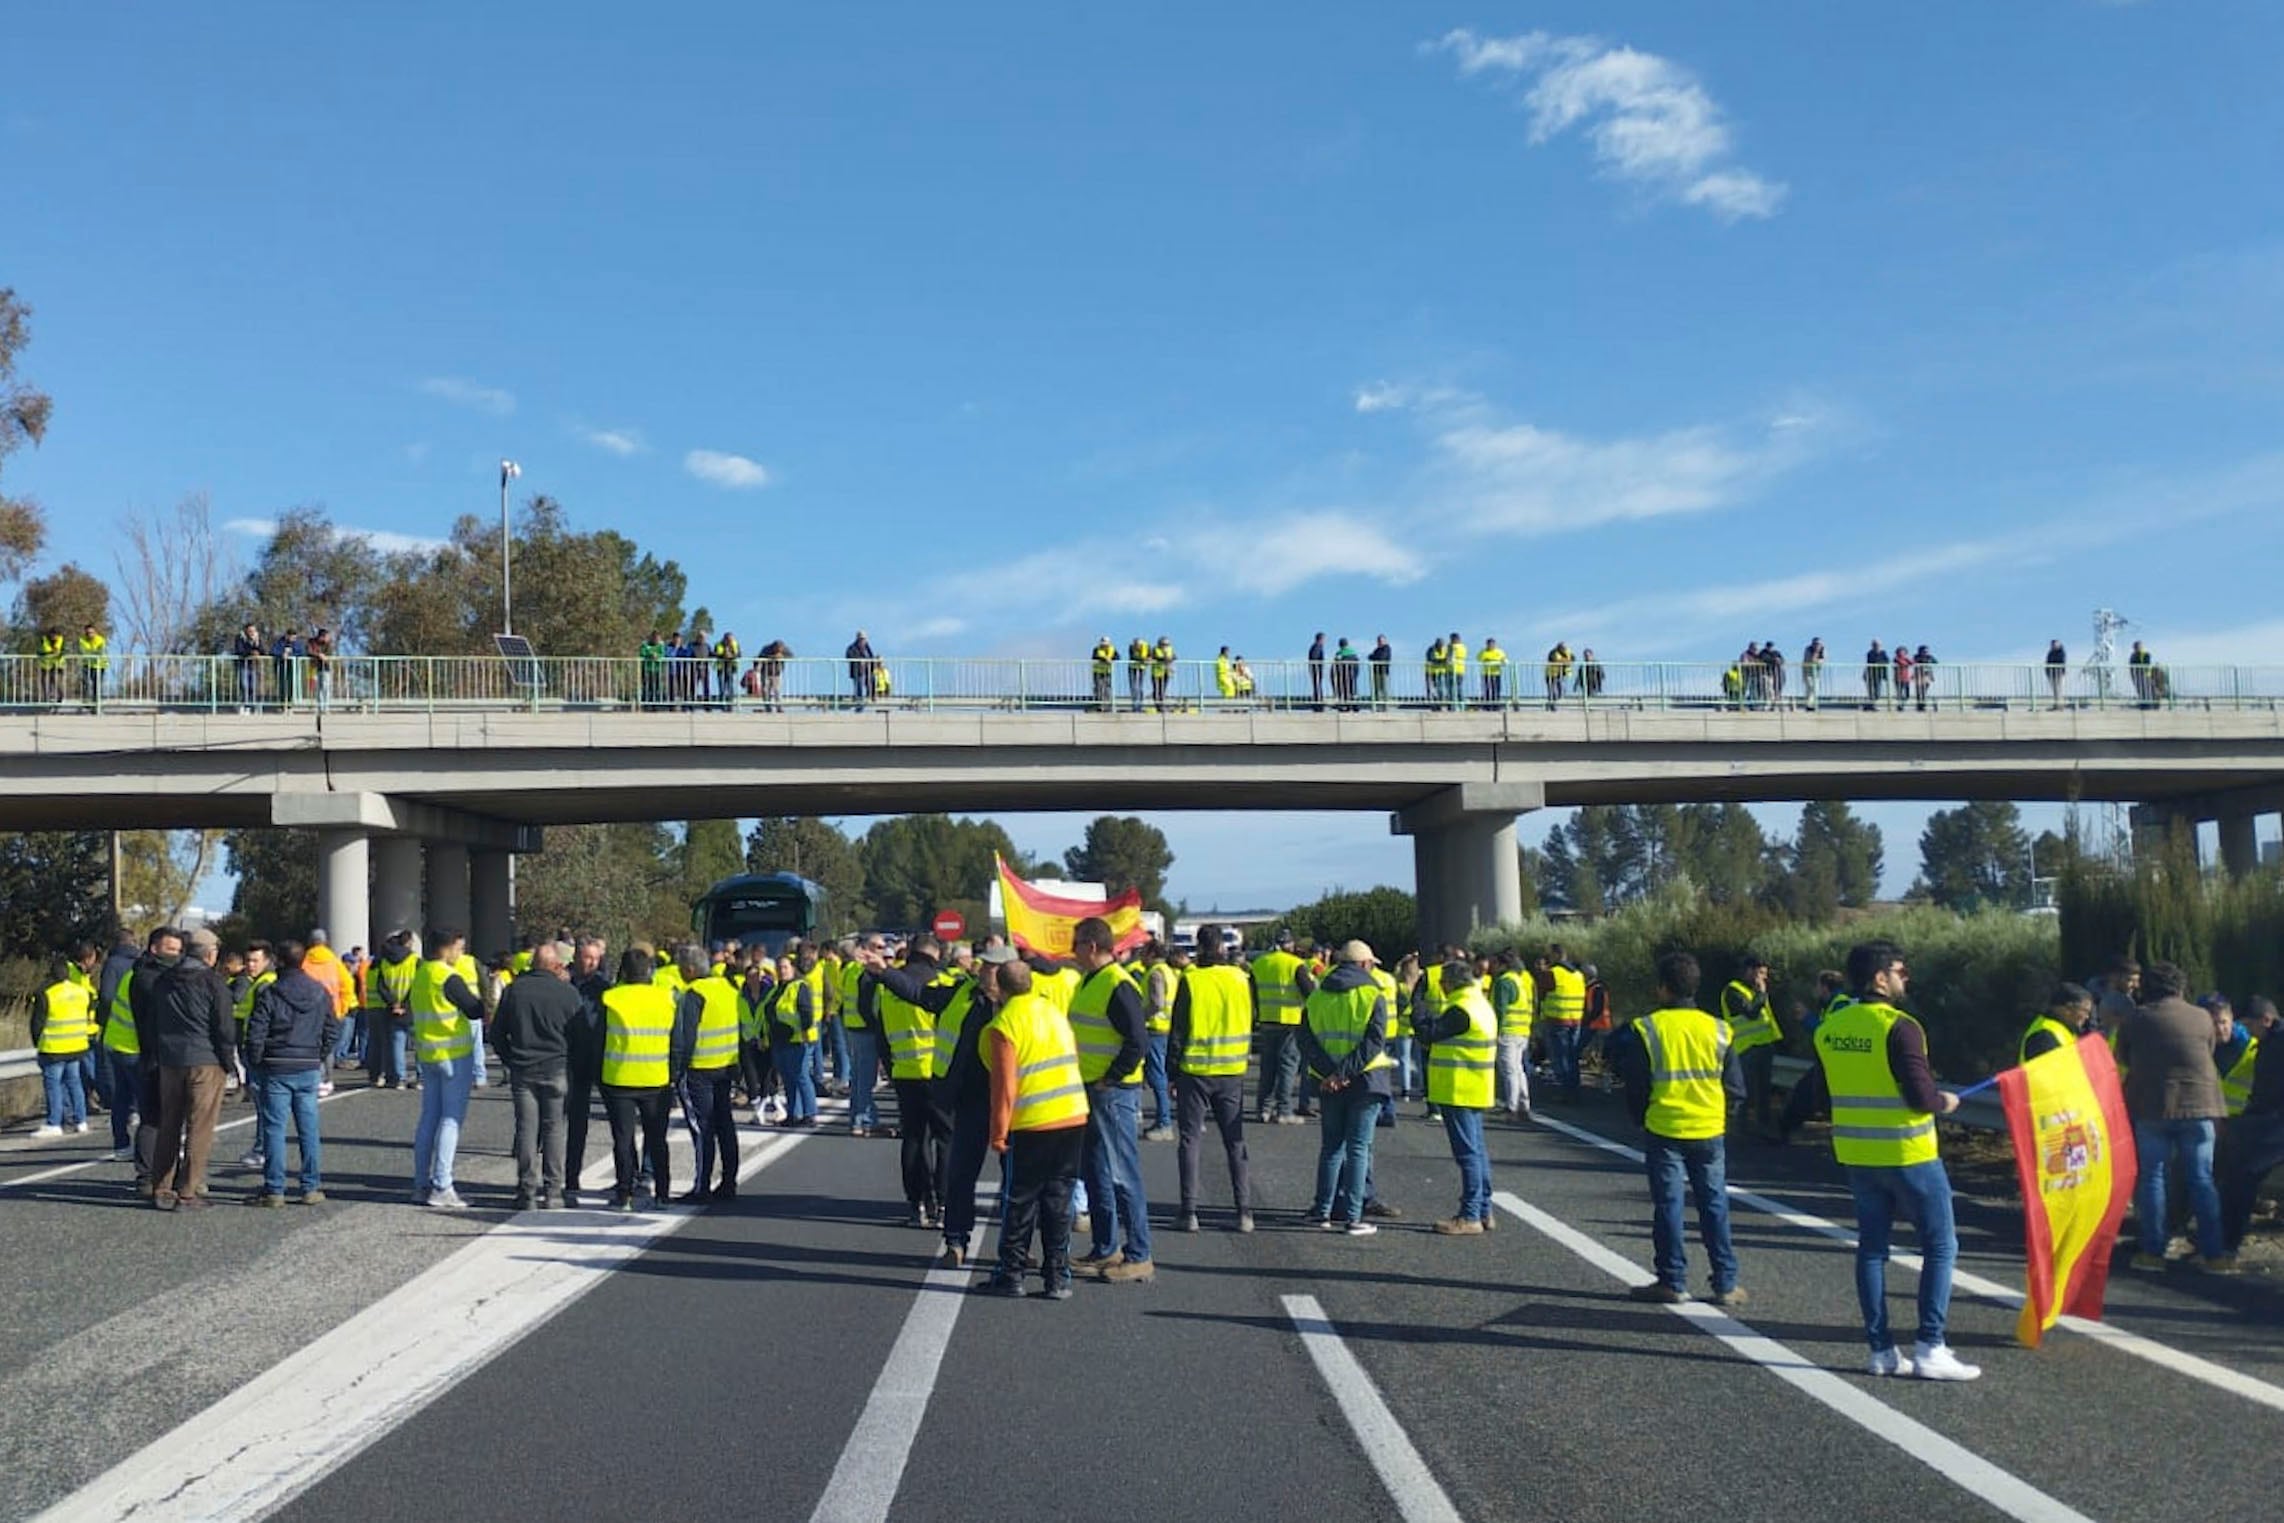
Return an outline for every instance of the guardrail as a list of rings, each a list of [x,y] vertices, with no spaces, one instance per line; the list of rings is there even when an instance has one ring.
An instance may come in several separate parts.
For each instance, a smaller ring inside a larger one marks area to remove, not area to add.
[[[631,657],[343,656],[317,661],[113,653],[100,671],[72,656],[61,667],[35,656],[0,656],[0,712],[433,712],[460,709],[555,709],[776,712],[911,710],[1167,712],[1337,711],[1357,714],[1607,709],[1755,713],[1836,711],[1935,714],[1998,710],[2284,709],[2284,667],[2054,667],[1965,663],[1918,668],[1924,679],[1898,688],[1889,666],[1754,670],[1724,663],[1509,662],[1493,673],[1476,659],[1463,676],[1427,672],[1418,660],[1390,663],[1176,661],[1155,665],[1118,660],[1102,673],[1088,659],[889,658],[853,663],[841,658],[646,661]]]
[[[11,1080],[40,1077],[36,1047],[16,1050],[0,1052],[0,1082]]]

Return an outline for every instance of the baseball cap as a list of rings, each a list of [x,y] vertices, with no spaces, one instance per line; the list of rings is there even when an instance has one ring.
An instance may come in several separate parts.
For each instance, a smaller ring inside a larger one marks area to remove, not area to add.
[[[1001,944],[986,948],[978,954],[978,960],[988,965],[1002,965],[1019,961],[1021,956],[1011,945]]]
[[[1371,964],[1377,961],[1372,950],[1367,943],[1359,939],[1351,939],[1340,948],[1339,961],[1352,964]]]

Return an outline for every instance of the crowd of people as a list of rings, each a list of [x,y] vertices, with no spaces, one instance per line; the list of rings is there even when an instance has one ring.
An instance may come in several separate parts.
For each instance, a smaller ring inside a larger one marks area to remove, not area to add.
[[[1480,957],[1454,945],[1383,961],[1360,940],[1318,949],[1283,932],[1249,960],[1212,925],[1188,945],[1117,946],[1107,921],[1082,920],[1067,958],[1040,957],[993,935],[975,945],[873,934],[834,942],[625,948],[566,933],[480,967],[456,929],[392,932],[376,959],[336,956],[323,933],[225,955],[211,931],[157,930],[145,943],[58,959],[34,1020],[49,1109],[40,1137],[86,1132],[90,1092],[110,1113],[116,1160],[135,1164],[136,1190],[162,1211],[205,1210],[216,1118],[234,1088],[259,1114],[257,1207],[324,1202],[318,1101],[358,1068],[371,1086],[420,1092],[407,1198],[433,1210],[463,1210],[454,1161],[471,1096],[497,1062],[512,1093],[517,1209],[586,1205],[586,1133],[599,1102],[612,1144],[598,1205],[617,1211],[734,1199],[740,1172],[738,1109],[765,1126],[818,1127],[821,1095],[845,1096],[853,1136],[881,1131],[880,1089],[894,1093],[898,1180],[913,1226],[940,1233],[943,1266],[970,1264],[984,1162],[1003,1158],[1003,1228],[981,1294],[1020,1295],[1035,1268],[1047,1297],[1068,1297],[1073,1279],[1149,1281],[1156,1271],[1140,1144],[1177,1144],[1176,1231],[1197,1233],[1209,1214],[1203,1178],[1208,1127],[1224,1158],[1234,1231],[1255,1230],[1246,1123],[1320,1126],[1311,1226],[1362,1238],[1402,1213],[1374,1188],[1373,1137],[1415,1099],[1444,1127],[1458,1176],[1457,1206],[1430,1224],[1440,1237],[1495,1231],[1486,1125],[1531,1123],[1533,1101],[1575,1103],[1594,1071],[1644,1130],[1656,1276],[1633,1293],[1655,1303],[1689,1299],[1683,1208],[1694,1203],[1718,1307],[1747,1299],[1726,1213],[1726,1138],[1754,1130],[1780,1144],[1823,1109],[1858,1212],[1857,1277],[1873,1373],[1974,1379],[1943,1341],[1955,1228],[1934,1122],[1959,1102],[1934,1083],[1901,949],[1871,940],[1818,979],[1818,1001],[1778,1018],[1766,960],[1747,956],[1708,1001],[1699,960],[1682,951],[1658,959],[1655,1009],[1616,1020],[1606,984],[1559,946]],[[2195,1264],[2231,1274],[2258,1182],[2284,1159],[2284,1035],[2268,999],[2185,1001],[2179,969],[2120,960],[2089,988],[2065,983],[2023,1032],[2023,1062],[2095,1030],[2109,1033],[2141,1157],[2135,1268],[2165,1268],[2175,1221],[2193,1223]],[[1898,1217],[1915,1225],[1925,1265],[1909,1352],[1886,1324],[1884,1266]],[[1803,1038],[1819,1061],[1776,1113],[1772,1058],[1789,1035]],[[696,1177],[674,1194],[667,1130],[678,1112],[691,1138]],[[1073,1225],[1082,1216],[1091,1251],[1073,1256]]]

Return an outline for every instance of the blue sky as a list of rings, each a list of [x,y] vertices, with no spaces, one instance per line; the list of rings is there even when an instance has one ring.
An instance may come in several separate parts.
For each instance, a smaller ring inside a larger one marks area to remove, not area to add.
[[[2270,4],[2021,0],[2015,4],[1166,5],[1134,13],[1056,6],[304,8],[17,8],[0,127],[0,275],[38,309],[25,372],[58,399],[51,437],[6,478],[52,509],[55,555],[106,570],[117,516],[204,489],[225,521],[320,501],[347,527],[421,538],[492,502],[503,454],[586,524],[618,524],[692,569],[693,595],[745,638],[836,650],[857,623],[893,652],[1072,654],[1098,633],[1170,632],[1186,652],[1297,656],[1316,628],[1415,647],[1451,626],[1534,651],[1561,635],[1613,659],[1722,659],[1752,638],[1929,641],[1945,659],[2029,658],[2113,604],[2173,663],[2284,661],[2276,507],[2284,495],[2284,232],[2275,167],[2284,12]],[[1174,819],[1177,892],[1231,904],[1410,875],[1381,819]]]

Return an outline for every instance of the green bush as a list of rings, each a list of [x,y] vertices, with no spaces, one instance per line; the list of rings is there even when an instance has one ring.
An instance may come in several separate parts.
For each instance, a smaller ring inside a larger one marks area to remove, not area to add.
[[[2112,957],[2124,952],[2142,962],[2171,961],[2184,969],[2193,994],[2217,988],[2240,1002],[2248,995],[2284,993],[2284,873],[2271,869],[2239,877],[2207,876],[2197,864],[2193,838],[2180,829],[2154,851],[2141,854],[2130,873],[2077,859],[2066,866],[2058,892],[2063,966],[2077,979],[2098,974]]]
[[[1414,895],[1385,885],[1359,893],[1336,889],[1315,903],[1298,907],[1279,919],[1250,929],[1247,943],[1250,948],[1267,948],[1279,930],[1290,928],[1296,937],[1330,949],[1350,939],[1363,939],[1384,963],[1391,966],[1417,943],[1417,915]]]

